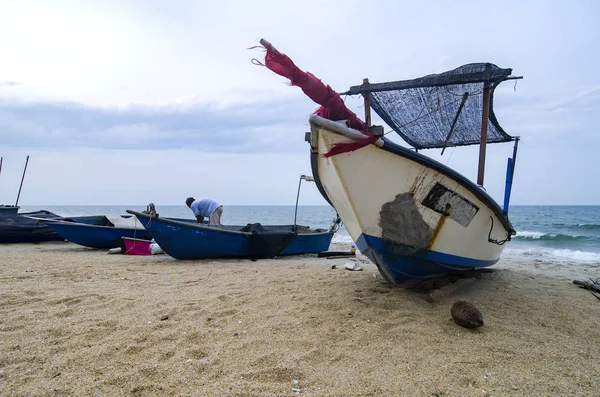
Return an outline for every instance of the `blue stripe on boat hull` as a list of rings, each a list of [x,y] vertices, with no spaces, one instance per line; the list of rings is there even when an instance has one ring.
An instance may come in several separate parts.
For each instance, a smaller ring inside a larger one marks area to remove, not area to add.
[[[392,252],[382,238],[369,235],[362,233],[357,241],[357,248],[377,265],[382,273],[393,283],[399,283],[412,279],[423,279],[458,273],[490,266],[496,263],[499,259],[491,260],[480,260],[452,255],[429,250],[424,250],[414,253],[410,253],[410,247],[405,247],[405,254],[401,253],[403,247],[396,246],[396,252]]]

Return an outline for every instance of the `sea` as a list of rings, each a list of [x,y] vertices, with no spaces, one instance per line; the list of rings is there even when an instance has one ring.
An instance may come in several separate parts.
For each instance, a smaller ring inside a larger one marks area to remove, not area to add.
[[[510,206],[509,217],[518,234],[508,243],[503,252],[503,258],[522,258],[546,261],[585,263],[600,263],[600,206]],[[299,206],[296,214],[294,206],[238,206],[224,206],[222,223],[243,225],[258,222],[265,224],[293,224],[295,216],[297,224],[310,226],[314,228],[329,228],[336,216],[335,210],[328,206]],[[62,216],[95,215],[99,214],[110,215],[126,214],[125,210],[130,209],[141,211],[146,209],[146,205],[125,205],[103,206],[96,205],[74,206],[39,205],[37,206],[22,206],[20,212],[34,211],[44,209]],[[162,217],[193,218],[191,210],[183,205],[156,205],[156,210]],[[342,224],[332,242],[351,245],[353,241]]]

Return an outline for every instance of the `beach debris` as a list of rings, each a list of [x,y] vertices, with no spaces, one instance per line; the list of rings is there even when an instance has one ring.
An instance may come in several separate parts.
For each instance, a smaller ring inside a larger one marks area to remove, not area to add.
[[[161,316],[160,321],[164,321],[168,319],[169,319],[169,315],[168,314],[164,314],[166,315]]]
[[[597,292],[600,292],[600,285],[598,284],[585,281],[573,280],[573,283],[580,286],[588,289],[593,290]]]
[[[471,303],[464,301],[458,301],[453,304],[451,311],[451,315],[455,323],[463,327],[468,328],[475,328],[484,325],[483,317],[481,311],[475,306]]]
[[[343,266],[348,270],[357,271],[362,271],[363,269],[358,263],[348,262]]]
[[[237,336],[240,334],[238,332],[234,332],[233,336]]]
[[[355,256],[355,252],[349,251],[326,251],[324,252],[320,252],[316,255],[320,258],[324,257],[328,259],[342,258],[346,257]]]
[[[121,247],[117,247],[108,250],[108,254],[120,254],[122,253],[122,249]]]
[[[292,391],[296,393],[296,394],[300,394],[301,390],[299,386],[299,381],[297,380],[293,380],[293,383],[294,387],[292,387]]]
[[[600,299],[600,285],[598,282],[600,279],[594,280],[590,279],[591,282],[575,280],[573,280],[573,283],[580,286],[580,287],[585,288],[593,295],[597,298]]]
[[[431,303],[435,303],[435,299],[434,298],[433,293],[429,292],[424,294],[423,295],[422,297],[426,302]]]
[[[336,269],[337,268],[337,264],[336,266],[335,264],[331,266],[331,269]]]
[[[150,253],[153,255],[164,254],[164,252],[160,246],[153,240],[152,241],[149,246]]]

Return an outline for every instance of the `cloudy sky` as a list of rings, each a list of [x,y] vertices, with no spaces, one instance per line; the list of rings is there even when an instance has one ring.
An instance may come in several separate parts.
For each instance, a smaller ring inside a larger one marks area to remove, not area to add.
[[[317,108],[297,87],[289,87],[283,78],[251,63],[252,58],[263,59],[260,49],[249,50],[262,37],[340,92],[368,77],[371,82],[402,80],[445,71],[469,62],[492,62],[525,77],[516,84],[507,81],[495,93],[495,113],[507,133],[521,137],[512,204],[600,204],[598,181],[600,136],[592,119],[600,110],[600,80],[598,74],[600,35],[600,3],[593,1],[508,1],[493,3],[477,1],[357,1],[353,0],[255,1],[70,1],[0,0],[0,155],[5,159],[0,177],[0,203],[14,203],[26,156],[31,155],[20,203],[24,205],[100,204],[181,204],[186,196],[211,197],[227,205],[294,204],[299,174],[311,173],[304,132],[308,131],[308,115]],[[489,145],[485,187],[492,196],[502,202],[506,158],[512,154],[512,144]],[[451,149],[441,158],[438,150],[425,152],[475,180],[477,169],[477,147]],[[303,188],[302,204],[325,204],[315,187]],[[362,117],[361,98],[346,98],[348,106]]]

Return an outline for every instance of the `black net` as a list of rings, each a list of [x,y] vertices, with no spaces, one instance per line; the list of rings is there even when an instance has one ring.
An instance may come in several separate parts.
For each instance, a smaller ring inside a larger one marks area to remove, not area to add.
[[[480,143],[484,84],[490,84],[491,88],[487,142],[491,143],[511,141],[512,137],[505,132],[498,123],[493,111],[493,92],[496,86],[512,74],[512,69],[502,69],[490,63],[478,63],[464,65],[451,71],[426,76],[412,80],[375,84],[366,84],[353,87],[346,93],[351,95],[365,93],[370,93],[372,109],[409,144],[418,149],[470,145]]]
[[[270,230],[264,227],[259,223],[252,224],[249,224],[239,231],[250,233],[252,234],[250,244],[250,259],[254,260],[264,258],[271,258],[280,254],[295,238],[297,233],[290,230],[289,231],[279,230]]]

